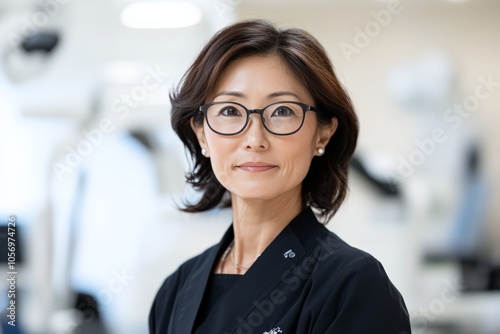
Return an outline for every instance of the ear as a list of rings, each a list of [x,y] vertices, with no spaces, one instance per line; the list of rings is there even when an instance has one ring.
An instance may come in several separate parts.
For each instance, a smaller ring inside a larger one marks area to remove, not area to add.
[[[201,147],[201,149],[205,149],[206,150],[206,154],[204,154],[205,157],[209,157],[209,151],[207,141],[205,135],[204,126],[203,124],[199,125],[195,125],[194,122],[194,117],[192,117],[190,121],[190,125],[198,140],[199,144]]]
[[[334,116],[328,124],[319,124],[317,132],[316,149],[322,147],[320,148],[325,148],[327,145],[330,139],[334,134],[336,132],[338,125],[338,120]]]

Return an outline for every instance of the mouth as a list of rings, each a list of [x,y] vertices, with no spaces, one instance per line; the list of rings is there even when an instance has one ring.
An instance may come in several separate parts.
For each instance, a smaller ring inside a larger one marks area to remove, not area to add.
[[[246,162],[244,163],[236,166],[236,168],[249,172],[263,172],[271,170],[277,167],[276,165],[271,164],[263,162]]]

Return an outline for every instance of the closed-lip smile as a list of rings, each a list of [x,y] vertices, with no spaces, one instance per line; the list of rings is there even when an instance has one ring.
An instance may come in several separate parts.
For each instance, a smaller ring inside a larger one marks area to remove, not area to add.
[[[264,162],[258,161],[252,161],[250,162],[246,162],[242,164],[237,165],[236,167],[244,171],[251,172],[262,172],[270,170],[278,166]]]

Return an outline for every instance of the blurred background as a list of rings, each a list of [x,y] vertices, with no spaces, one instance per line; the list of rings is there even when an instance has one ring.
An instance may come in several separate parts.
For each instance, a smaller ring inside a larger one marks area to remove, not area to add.
[[[412,318],[413,333],[500,333],[500,130],[500,42],[500,2],[493,0],[434,1],[318,0],[197,0],[189,1],[81,0],[0,0],[0,266],[8,279],[15,270],[15,281],[0,280],[1,333],[147,333],[147,316],[155,293],[165,278],[187,259],[217,242],[231,221],[230,212],[222,209],[196,215],[179,213],[175,205],[198,195],[185,187],[183,174],[188,168],[183,147],[169,126],[169,93],[208,39],[219,29],[239,19],[268,18],[282,27],[300,27],[312,33],[327,49],[339,78],[351,95],[362,125],[358,150],[351,166],[349,198],[328,226],[348,242],[373,254],[380,260],[405,299]],[[16,256],[7,255],[14,245]],[[10,306],[15,299],[15,311]]]

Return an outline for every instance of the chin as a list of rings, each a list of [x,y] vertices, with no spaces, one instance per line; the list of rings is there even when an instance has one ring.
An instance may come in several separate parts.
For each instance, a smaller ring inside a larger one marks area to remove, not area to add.
[[[259,186],[261,187],[251,188],[239,189],[235,191],[230,191],[233,195],[245,200],[269,200],[278,196],[279,195],[274,192],[270,192],[269,190],[270,186]]]

